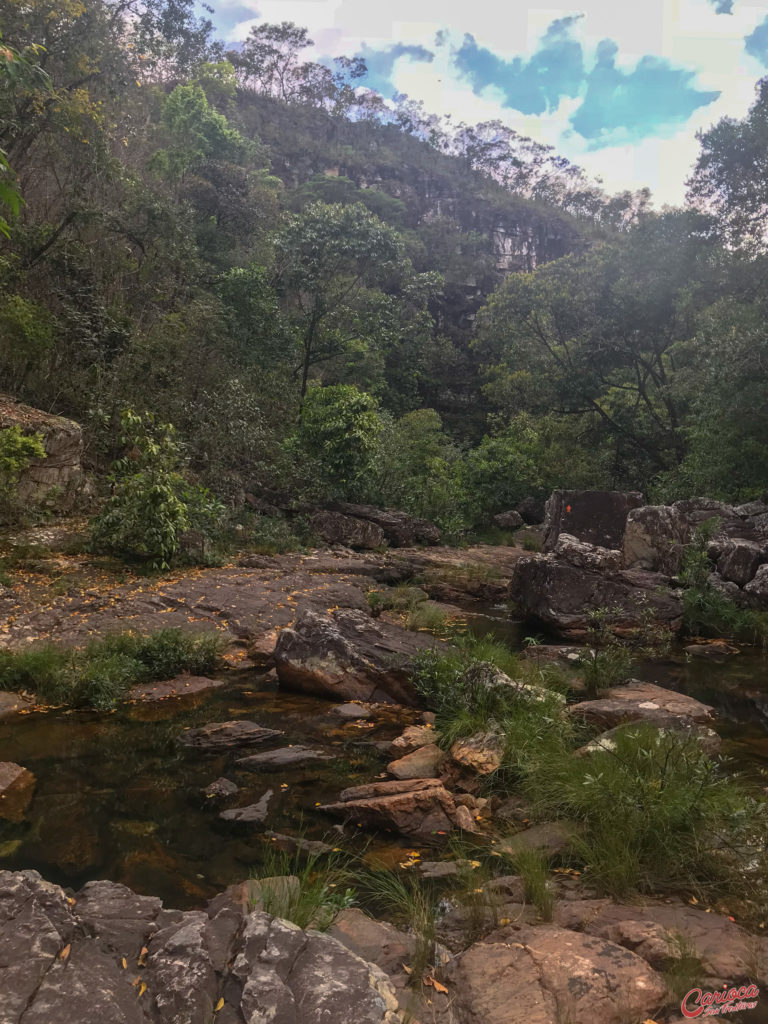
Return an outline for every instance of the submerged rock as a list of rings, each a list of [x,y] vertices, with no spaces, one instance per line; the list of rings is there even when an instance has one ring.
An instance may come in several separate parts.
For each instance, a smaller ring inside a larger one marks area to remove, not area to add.
[[[220,813],[219,817],[223,820],[250,824],[263,822],[267,817],[270,801],[273,795],[273,790],[268,789],[256,803],[247,806],[228,809]]]
[[[299,745],[293,745],[238,759],[236,763],[244,768],[252,770],[267,770],[283,768],[290,768],[317,761],[332,760],[334,755],[323,751]]]
[[[255,722],[244,720],[237,720],[225,722],[210,723],[202,727],[185,731],[180,734],[179,741],[182,745],[205,751],[217,752],[223,750],[257,745],[282,734],[279,730],[264,727]]]
[[[36,783],[35,776],[27,769],[13,762],[0,762],[0,817],[13,822],[23,821],[27,809],[32,799]]]

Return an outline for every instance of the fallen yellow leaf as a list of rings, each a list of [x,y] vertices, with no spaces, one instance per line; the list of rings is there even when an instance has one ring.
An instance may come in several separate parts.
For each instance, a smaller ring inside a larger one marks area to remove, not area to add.
[[[146,983],[142,982],[139,988],[139,992],[138,994],[140,998],[144,993],[146,991],[147,987]]]
[[[224,1005],[224,998],[220,997],[214,1008],[214,1012],[219,1012],[222,1008]]]
[[[448,994],[448,988],[436,980],[432,979],[432,983],[436,991],[441,993]]]
[[[128,963],[127,965],[127,960],[124,956],[121,961],[121,964],[123,969],[127,969]]]
[[[71,944],[67,944],[60,952],[59,957],[62,960],[66,960],[71,952]]]

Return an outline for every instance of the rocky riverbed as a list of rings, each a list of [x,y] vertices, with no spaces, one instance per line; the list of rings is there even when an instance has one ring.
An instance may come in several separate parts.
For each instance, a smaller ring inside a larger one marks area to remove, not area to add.
[[[500,827],[522,844],[557,855],[569,835],[555,825],[529,825],[524,805],[483,794],[479,780],[498,763],[492,734],[442,748],[409,685],[409,668],[416,652],[445,643],[438,634],[405,631],[396,613],[372,616],[366,594],[413,579],[462,629],[509,634],[504,601],[523,551],[481,546],[460,551],[438,547],[363,554],[340,550],[281,556],[247,556],[231,566],[172,574],[163,579],[115,578],[83,557],[50,552],[19,572],[3,596],[3,644],[17,650],[42,637],[75,645],[117,629],[216,629],[228,640],[228,668],[211,678],[185,677],[136,689],[110,713],[41,708],[24,694],[0,694],[3,799],[0,810],[0,942],[0,1021],[16,1024],[100,1021],[249,1024],[256,1021],[403,1021],[607,1024],[676,1020],[680,1001],[670,990],[682,935],[700,987],[768,982],[768,940],[715,910],[673,897],[625,907],[599,897],[575,872],[555,874],[553,920],[544,922],[517,876],[496,876],[475,891],[494,893],[473,906],[452,895],[451,880],[469,864],[449,848],[450,839],[487,845]],[[663,664],[642,665],[641,680],[585,702],[572,667],[582,650],[552,644],[529,651],[529,657],[561,664],[575,687],[563,708],[605,734],[622,722],[641,721],[690,732],[713,753],[722,747],[758,765],[766,744],[760,719],[763,661],[744,655],[692,659],[681,652]],[[344,909],[326,934],[295,928],[265,912],[247,877],[263,871],[272,844],[291,850],[302,844],[322,858],[337,844],[367,868],[386,866],[446,886],[439,920],[437,961],[420,986],[408,972],[417,955],[414,932],[370,917],[358,908]],[[738,743],[748,723],[753,747]]]

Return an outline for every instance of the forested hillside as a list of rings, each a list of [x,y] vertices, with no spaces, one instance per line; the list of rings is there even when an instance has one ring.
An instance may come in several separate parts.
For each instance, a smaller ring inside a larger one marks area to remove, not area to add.
[[[85,425],[88,465],[103,488],[110,463],[129,452],[110,480],[162,472],[175,501],[201,507],[201,521],[265,493],[303,500],[351,499],[402,507],[460,535],[528,495],[541,496],[556,486],[637,488],[664,499],[699,493],[744,500],[768,488],[768,338],[766,334],[765,246],[768,86],[743,122],[722,122],[703,136],[687,209],[649,213],[647,192],[610,196],[568,162],[500,124],[446,126],[404,97],[392,105],[358,85],[363,65],[353,56],[327,66],[306,62],[307,34],[293,25],[257,27],[241,50],[228,53],[186,0],[4,0],[0,77],[2,239],[0,243],[0,392]]]

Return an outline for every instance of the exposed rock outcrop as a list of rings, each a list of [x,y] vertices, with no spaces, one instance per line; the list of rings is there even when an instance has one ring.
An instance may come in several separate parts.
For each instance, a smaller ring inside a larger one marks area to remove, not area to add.
[[[344,1020],[360,1024],[396,1024],[397,997],[383,970],[359,957],[331,936],[303,930],[223,893],[204,911],[166,911],[159,899],[138,896],[120,884],[92,881],[71,899],[57,886],[44,882],[35,871],[0,872],[0,938],[4,955],[0,961],[0,990],[3,994],[2,1019],[5,1024],[170,1024],[209,1024],[214,1018],[222,1024],[271,1020],[294,1024],[333,1024]]]
[[[544,551],[553,550],[561,533],[566,533],[581,541],[604,548],[621,549],[627,518],[630,510],[643,505],[642,494],[636,492],[555,490],[546,503]]]
[[[386,541],[385,533],[381,527],[375,523],[363,519],[345,515],[343,513],[325,510],[315,513],[311,518],[311,523],[315,532],[328,544],[340,544],[346,547],[365,549],[373,549],[383,546]]]
[[[83,472],[81,462],[83,447],[82,429],[78,423],[17,402],[9,396],[0,394],[0,430],[17,426],[26,434],[40,434],[46,454],[45,459],[34,459],[22,473],[18,486],[19,497],[25,501],[37,501],[48,498],[57,509],[68,509],[78,489],[83,484]]]
[[[338,502],[333,506],[333,510],[348,516],[374,524],[380,528],[389,543],[396,546],[405,547],[415,544],[438,544],[440,540],[440,531],[435,525],[427,520],[412,516],[400,510],[388,509],[379,509],[373,506]]]

